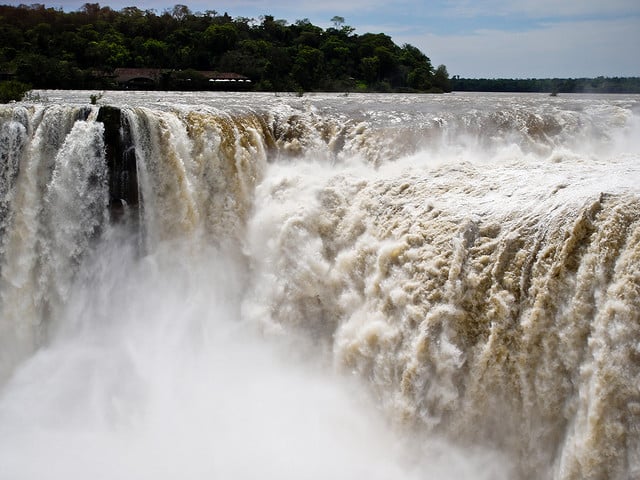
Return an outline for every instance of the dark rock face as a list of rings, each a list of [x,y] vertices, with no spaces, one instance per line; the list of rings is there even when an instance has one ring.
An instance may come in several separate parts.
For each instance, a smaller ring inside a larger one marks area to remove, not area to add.
[[[129,211],[132,220],[138,216],[132,213],[138,210],[139,202],[136,156],[131,140],[131,133],[129,124],[119,108],[110,106],[101,106],[96,120],[102,122],[105,128],[104,135],[105,151],[108,170],[109,194],[109,210],[112,222],[116,222],[122,219],[124,214]]]

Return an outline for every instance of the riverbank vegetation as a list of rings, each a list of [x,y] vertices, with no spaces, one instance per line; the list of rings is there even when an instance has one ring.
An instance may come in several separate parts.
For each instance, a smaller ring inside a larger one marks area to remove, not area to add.
[[[567,93],[640,93],[640,77],[608,77],[565,79],[556,78],[550,79],[479,79],[461,78],[454,76],[451,80],[451,88],[456,91],[503,92],[547,92],[552,94]]]
[[[9,103],[10,101],[22,99],[26,93],[31,89],[30,85],[14,80],[9,80],[0,82],[0,103]]]
[[[340,16],[333,17],[333,27],[324,29],[314,25],[306,18],[292,24],[265,14],[258,19],[240,17],[236,18],[210,10],[194,13],[187,6],[179,5],[160,13],[129,6],[118,11],[89,2],[78,11],[68,12],[38,4],[0,7],[0,80],[21,82],[34,88],[95,89],[124,88],[130,85],[118,81],[116,69],[154,69],[161,80],[135,84],[135,88],[187,89],[189,79],[200,78],[212,80],[201,87],[222,87],[215,72],[231,72],[248,80],[223,84],[225,88],[241,87],[267,91],[313,91],[446,92],[451,90],[449,75],[444,65],[434,67],[428,57],[416,47],[408,44],[399,47],[384,33],[357,34]]]

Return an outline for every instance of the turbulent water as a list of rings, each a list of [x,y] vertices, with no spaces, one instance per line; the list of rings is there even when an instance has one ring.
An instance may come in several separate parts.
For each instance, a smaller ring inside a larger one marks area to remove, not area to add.
[[[193,479],[229,478],[460,479],[627,479],[640,477],[640,96],[574,96],[453,94],[440,96],[219,94],[106,92],[98,105],[89,105],[87,92],[43,91],[36,102],[0,106],[0,478]],[[134,159],[133,169],[113,176],[113,155]],[[106,104],[118,113],[118,125],[109,125],[100,112]]]

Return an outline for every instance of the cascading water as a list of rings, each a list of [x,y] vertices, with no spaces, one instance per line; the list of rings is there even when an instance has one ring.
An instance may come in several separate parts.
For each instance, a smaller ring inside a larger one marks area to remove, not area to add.
[[[0,107],[0,478],[272,478],[453,478],[626,479],[640,476],[640,96],[449,95],[445,96],[375,95],[284,97],[262,94],[187,94],[106,92],[108,107],[84,106],[81,92],[42,92],[43,102]]]

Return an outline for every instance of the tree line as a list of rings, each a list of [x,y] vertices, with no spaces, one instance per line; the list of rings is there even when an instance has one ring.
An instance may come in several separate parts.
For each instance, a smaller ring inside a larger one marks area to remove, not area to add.
[[[454,76],[451,80],[451,88],[456,91],[505,92],[545,92],[553,94],[564,93],[640,93],[640,77],[607,77],[567,79],[556,78],[550,79],[481,79],[461,78]]]
[[[177,5],[160,13],[131,6],[117,11],[97,3],[87,3],[77,11],[68,12],[38,4],[0,7],[0,78],[36,88],[103,89],[117,88],[112,74],[116,68],[160,68],[179,72],[187,70],[202,71],[234,72],[250,78],[254,89],[268,91],[327,91],[446,92],[452,89],[445,65],[435,68],[428,57],[416,47],[408,44],[398,46],[384,33],[358,34],[338,16],[332,18],[333,26],[326,29],[313,25],[307,18],[291,23],[266,14],[258,19],[231,16],[212,10],[194,13],[186,5]]]

